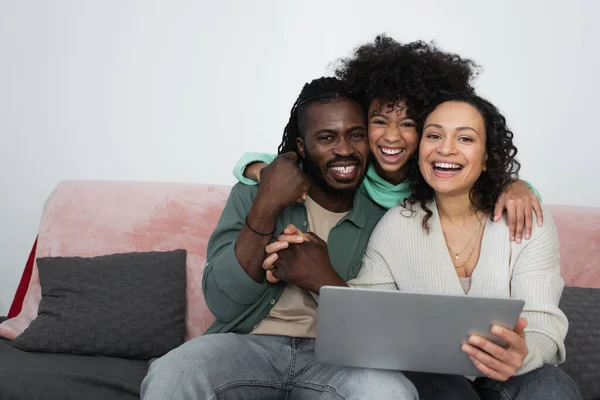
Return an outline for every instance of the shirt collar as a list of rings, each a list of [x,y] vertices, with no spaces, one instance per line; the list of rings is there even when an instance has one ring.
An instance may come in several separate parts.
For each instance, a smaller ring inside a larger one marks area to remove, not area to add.
[[[357,191],[355,195],[352,209],[348,213],[344,219],[348,220],[358,227],[364,229],[368,224],[368,220],[372,216],[375,211],[376,213],[379,206],[374,203],[367,195],[364,188],[361,186]]]

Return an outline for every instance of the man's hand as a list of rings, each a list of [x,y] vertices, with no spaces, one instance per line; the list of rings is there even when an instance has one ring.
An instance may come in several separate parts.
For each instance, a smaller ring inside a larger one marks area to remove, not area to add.
[[[502,339],[509,345],[506,349],[488,340],[475,335],[470,336],[467,344],[463,344],[462,349],[469,357],[474,364],[483,374],[492,379],[501,381],[505,381],[515,375],[521,367],[528,353],[524,332],[527,322],[524,318],[519,318],[514,331],[501,327],[495,325],[492,329],[492,333]]]
[[[261,263],[264,258],[263,249],[268,245],[272,238],[272,234],[275,230],[278,217],[283,210],[291,205],[308,190],[309,182],[299,167],[296,153],[290,152],[278,156],[269,166],[263,168],[261,173],[262,181],[259,186],[257,195],[246,217],[245,222],[235,243],[235,254],[244,271],[255,281],[260,283],[264,282],[266,275]]]
[[[259,191],[257,197],[257,201],[266,203],[278,210],[282,210],[289,206],[300,199],[305,199],[309,186],[309,181],[299,167],[296,153],[292,152],[288,152],[280,155],[270,164],[261,169],[260,176]]]
[[[510,241],[516,240],[517,243],[521,243],[524,230],[525,232],[524,238],[528,240],[531,236],[533,220],[533,210],[536,214],[538,227],[543,225],[543,214],[540,202],[536,195],[532,192],[528,185],[522,181],[518,180],[510,184],[497,201],[494,213],[494,221],[499,221],[502,215],[503,210],[506,208],[509,225]]]
[[[246,168],[244,172],[245,177],[260,183],[260,176],[261,170],[269,164],[262,162],[255,162],[250,164]],[[307,196],[307,192],[305,191],[300,198],[295,201],[299,203],[306,200]]]
[[[263,267],[267,272],[267,280],[272,283],[282,280],[295,285],[301,288],[318,294],[321,287],[327,285],[346,286],[344,281],[331,266],[326,243],[313,233],[305,233],[290,224],[277,240],[269,244],[266,248],[266,252],[270,254],[263,262]]]

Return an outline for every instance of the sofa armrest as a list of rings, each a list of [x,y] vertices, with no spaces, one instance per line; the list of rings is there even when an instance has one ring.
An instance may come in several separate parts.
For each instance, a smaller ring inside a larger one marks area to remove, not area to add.
[[[8,318],[13,318],[17,316],[21,311],[29,286],[32,275],[37,245],[38,238],[36,237],[23,272],[21,279],[18,286],[12,303],[8,313]]]

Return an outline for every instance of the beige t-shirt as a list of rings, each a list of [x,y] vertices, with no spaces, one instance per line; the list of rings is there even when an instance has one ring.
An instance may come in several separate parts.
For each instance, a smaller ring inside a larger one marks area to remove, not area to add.
[[[295,337],[316,338],[317,303],[312,294],[293,285],[288,284],[279,300],[274,306],[267,317],[251,332],[252,334],[273,335]],[[348,213],[333,213],[323,208],[309,197],[305,202],[308,219],[308,231],[313,232],[327,243],[330,230]]]

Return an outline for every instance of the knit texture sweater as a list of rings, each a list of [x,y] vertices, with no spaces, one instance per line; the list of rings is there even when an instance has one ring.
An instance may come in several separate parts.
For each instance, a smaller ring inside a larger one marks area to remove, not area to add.
[[[371,236],[358,277],[348,283],[352,286],[368,288],[481,297],[509,297],[525,300],[522,316],[527,320],[526,341],[529,352],[517,374],[522,374],[540,367],[545,363],[557,365],[565,360],[564,340],[568,329],[567,318],[558,306],[564,285],[560,270],[558,234],[548,208],[543,208],[544,222],[541,228],[534,221],[531,238],[519,244],[510,241],[507,220],[497,222],[487,221],[483,235],[479,259],[471,277],[471,285],[468,294],[464,292],[447,249],[436,205],[433,201],[428,206],[434,214],[429,221],[430,232],[426,232],[422,226],[423,210],[417,205],[412,206],[414,211],[397,206],[389,210],[376,227]]]

